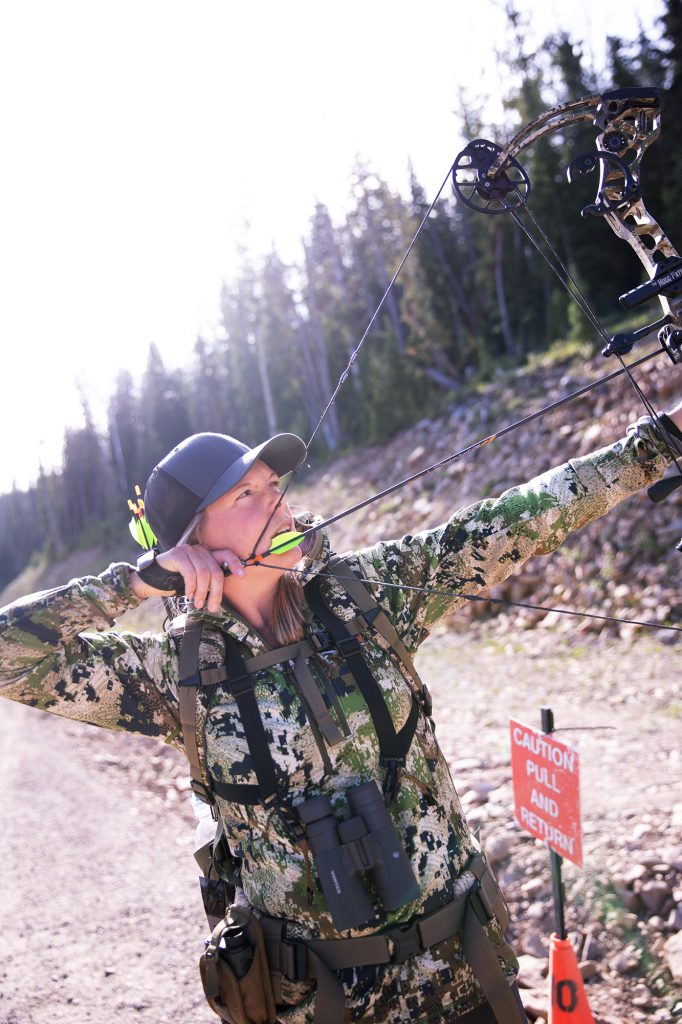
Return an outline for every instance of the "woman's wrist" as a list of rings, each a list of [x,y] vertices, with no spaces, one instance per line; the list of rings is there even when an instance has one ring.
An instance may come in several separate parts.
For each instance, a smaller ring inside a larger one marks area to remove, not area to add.
[[[143,581],[136,570],[131,567],[128,578],[128,585],[133,595],[141,601],[153,596],[158,596],[158,592]]]

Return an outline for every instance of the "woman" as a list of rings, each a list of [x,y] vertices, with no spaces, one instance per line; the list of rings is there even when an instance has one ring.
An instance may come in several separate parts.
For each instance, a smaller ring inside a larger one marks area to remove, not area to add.
[[[144,501],[160,552],[132,566],[116,563],[103,573],[18,602],[0,612],[0,670],[4,695],[77,720],[162,737],[178,747],[183,734],[196,792],[213,803],[234,859],[221,870],[237,886],[234,925],[253,911],[264,931],[274,985],[250,1019],[297,1023],[341,1020],[350,1020],[503,1023],[523,1020],[513,982],[518,964],[502,936],[504,909],[470,832],[432,729],[427,699],[410,659],[436,621],[465,601],[427,590],[477,594],[497,584],[529,557],[555,549],[568,535],[662,475],[682,438],[682,402],[656,425],[646,418],[629,428],[625,439],[538,477],[529,483],[459,511],[438,528],[375,545],[333,561],[325,532],[310,533],[303,545],[253,561],[270,550],[274,537],[302,526],[281,497],[280,478],[296,468],[306,451],[300,439],[284,433],[253,449],[221,434],[194,435],[176,448],[152,471]],[[187,617],[161,636],[110,633],[116,617],[150,596],[182,591],[191,603]],[[218,1010],[234,996],[216,989],[215,950],[208,949],[207,992]],[[247,924],[249,946],[259,949],[258,928]],[[367,589],[356,577],[378,583]]]

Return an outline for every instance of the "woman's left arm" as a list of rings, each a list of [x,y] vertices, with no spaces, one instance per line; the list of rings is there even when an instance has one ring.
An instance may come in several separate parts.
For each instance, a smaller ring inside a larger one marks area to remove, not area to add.
[[[626,438],[584,457],[574,459],[504,493],[496,499],[486,499],[456,513],[438,528],[379,544],[357,553],[363,575],[395,584],[454,592],[452,596],[389,588],[375,590],[376,598],[389,612],[408,647],[416,648],[436,621],[465,602],[458,594],[476,595],[502,582],[531,556],[553,552],[569,534],[603,515],[624,499],[658,479],[672,460],[670,447],[676,444],[682,454],[682,403],[661,420],[666,434],[646,416],[629,427]]]
[[[174,741],[179,729],[177,718],[177,655],[168,635],[120,633],[111,630],[116,618],[139,602],[128,586],[132,568],[122,563],[113,565],[101,575],[75,579],[66,585],[36,594],[0,609],[0,695],[55,714],[112,729],[133,731]]]

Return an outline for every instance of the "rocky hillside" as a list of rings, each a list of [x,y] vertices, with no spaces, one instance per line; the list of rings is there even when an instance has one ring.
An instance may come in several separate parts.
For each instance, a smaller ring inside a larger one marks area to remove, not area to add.
[[[657,506],[643,493],[572,538],[550,558],[535,558],[490,595],[498,599],[676,624],[682,619],[682,556],[674,548],[682,536],[682,490]],[[626,377],[622,377],[421,479],[332,526],[332,538],[336,551],[436,525],[458,508],[499,493],[570,458],[587,453],[622,436],[628,423],[642,415],[642,408]],[[352,451],[321,470],[310,469],[292,488],[292,501],[328,516],[337,512],[578,389],[617,366],[599,359],[586,362],[552,357],[511,373],[501,373],[497,381],[451,407],[447,414],[421,421],[382,445]],[[471,602],[450,620],[452,629],[470,628],[477,623],[501,633],[511,628],[551,627],[571,633],[601,633],[604,629],[626,636],[642,630],[628,625],[612,625],[540,611]],[[73,553],[62,563],[48,565],[38,559],[0,594],[0,603],[85,573],[98,572],[112,559],[134,559],[135,554],[122,516],[120,551],[93,549]],[[672,365],[664,356],[636,370],[637,378],[657,409],[671,408],[681,391]],[[155,622],[159,609],[150,609],[144,621]]]
[[[682,534],[682,490],[657,506],[644,493],[629,500],[604,519],[583,530],[549,558],[535,558],[490,595],[519,602],[677,624],[682,617],[682,556],[674,549]],[[413,483],[332,527],[336,550],[436,525],[455,509],[503,491],[573,457],[586,454],[624,435],[627,425],[644,412],[628,381],[622,376],[562,408]],[[617,366],[596,360],[590,363],[554,362],[517,371],[451,409],[448,415],[422,421],[384,445],[351,453],[316,475],[295,496],[327,517],[439,460],[579,388]],[[600,633],[605,624],[546,612],[471,603],[451,620],[452,629],[470,628],[473,620],[494,620],[495,630],[552,626],[569,632]],[[665,356],[637,370],[638,380],[656,408],[663,411],[675,404],[682,388]],[[637,627],[606,626],[629,636]]]

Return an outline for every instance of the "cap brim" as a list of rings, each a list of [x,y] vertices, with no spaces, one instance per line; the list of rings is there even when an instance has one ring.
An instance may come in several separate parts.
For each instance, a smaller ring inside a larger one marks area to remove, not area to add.
[[[302,439],[292,433],[282,433],[273,437],[247,452],[230,465],[215,482],[206,496],[195,511],[201,511],[224,494],[238,483],[256,460],[261,459],[280,477],[295,471],[300,465],[305,455],[306,447]]]

